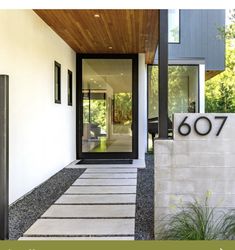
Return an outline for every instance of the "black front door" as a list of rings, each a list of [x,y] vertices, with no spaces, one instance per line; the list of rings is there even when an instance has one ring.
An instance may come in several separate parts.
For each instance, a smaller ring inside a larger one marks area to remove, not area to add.
[[[80,159],[104,159],[108,158],[115,159],[133,159],[138,157],[138,55],[128,54],[123,55],[117,54],[94,55],[88,54],[78,54],[77,57],[77,158]]]

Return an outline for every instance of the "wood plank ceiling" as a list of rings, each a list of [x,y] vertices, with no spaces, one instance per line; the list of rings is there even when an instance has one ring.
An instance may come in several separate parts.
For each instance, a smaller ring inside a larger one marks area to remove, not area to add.
[[[159,10],[33,10],[69,45],[69,46],[79,53],[146,53],[146,63],[151,64],[153,61],[158,42],[158,20]]]
[[[218,71],[220,70],[207,70],[205,73],[205,79],[206,81],[221,73],[222,72],[224,71],[222,70]]]

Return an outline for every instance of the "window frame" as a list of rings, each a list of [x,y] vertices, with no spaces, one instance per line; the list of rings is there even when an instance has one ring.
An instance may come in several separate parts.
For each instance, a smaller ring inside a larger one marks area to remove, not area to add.
[[[61,64],[56,61],[54,61],[54,102],[57,104],[61,104]],[[58,96],[56,96],[57,91],[58,89]],[[59,72],[58,75],[57,74],[56,76],[57,72]],[[57,68],[58,70],[58,71],[56,70]],[[57,82],[58,79],[58,84]]]
[[[72,71],[68,69],[67,74],[67,90],[68,106],[73,106],[73,73]]]
[[[76,129],[77,130],[76,137],[76,141],[77,159],[138,159],[139,153],[139,147],[138,140],[139,136],[138,131],[139,110],[138,101],[139,96],[138,85],[138,74],[139,70],[138,65],[138,54],[113,54],[109,53],[101,54],[81,54],[77,53],[76,57],[77,62],[76,67],[76,121],[77,126]],[[132,91],[133,96],[132,107],[132,117],[133,121],[132,130],[133,134],[132,139],[132,152],[105,152],[101,153],[89,152],[82,152],[82,144],[83,126],[81,125],[83,122],[82,89],[82,59],[132,59]]]

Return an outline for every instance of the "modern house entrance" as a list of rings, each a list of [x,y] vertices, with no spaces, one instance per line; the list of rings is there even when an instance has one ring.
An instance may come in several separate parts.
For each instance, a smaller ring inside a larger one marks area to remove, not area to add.
[[[78,53],[77,58],[77,141],[77,159],[108,159],[133,159],[138,158],[138,55],[132,54],[107,54],[97,55],[85,54],[79,55]]]
[[[134,212],[150,203],[153,210],[154,191],[158,193],[157,209],[167,211],[172,195],[187,194],[200,189],[199,183],[211,175],[199,175],[197,186],[192,189],[190,178],[195,179],[194,164],[189,175],[187,159],[200,165],[205,152],[195,155],[195,151],[202,148],[200,143],[194,148],[186,147],[181,137],[182,145],[168,138],[169,130],[175,131],[175,123],[169,129],[169,118],[175,113],[203,113],[205,104],[204,92],[206,79],[224,70],[224,41],[217,39],[217,28],[224,25],[224,11],[196,10],[169,11],[156,9],[150,10],[56,10],[39,10],[0,10],[0,33],[5,34],[0,40],[0,52],[1,56],[0,69],[3,76],[2,87],[9,78],[9,88],[2,89],[2,100],[9,100],[9,111],[7,102],[0,104],[0,109],[4,110],[0,133],[0,143],[2,148],[0,158],[1,175],[0,190],[1,239],[8,239],[8,204],[14,204],[31,194],[33,206],[28,202],[25,211],[31,211],[39,209],[35,200],[43,204],[46,194],[54,199],[47,201],[44,212],[52,205],[53,213],[48,216],[42,216],[41,209],[35,218],[40,218],[40,225],[51,230],[50,235],[69,236],[108,234],[134,237],[135,214],[141,214],[140,225],[146,220],[142,216],[150,217],[148,212]],[[153,167],[153,155],[145,161],[148,137],[148,121],[152,119],[157,120],[154,125],[158,130],[158,141],[155,145],[155,160],[165,174],[159,175],[154,188],[154,168],[148,170],[148,164]],[[76,165],[82,159],[115,159],[117,164],[90,164]],[[119,224],[123,230],[116,230],[117,223],[112,223],[112,232],[107,226],[113,217],[121,219]],[[53,181],[58,181],[57,174],[49,186],[47,180],[62,170],[57,192]],[[134,159],[131,166],[118,164],[116,159]],[[36,193],[40,195],[33,196],[35,190],[43,183],[50,188]],[[54,204],[59,195],[64,195],[62,204]],[[26,225],[22,216],[20,220],[28,229],[32,222]],[[97,228],[93,227],[91,219],[97,221]],[[72,227],[71,222],[77,231],[67,233]],[[136,195],[149,194],[140,200]],[[129,232],[123,221],[123,217],[128,222]],[[210,122],[205,116],[203,120],[207,126]],[[197,124],[191,123],[192,130],[197,129]],[[138,171],[137,168],[145,168],[148,172]],[[37,235],[49,235],[40,230]],[[174,143],[178,145],[176,150],[171,149]],[[54,209],[59,209],[61,213],[55,214]],[[32,218],[31,214],[26,213],[26,218]],[[213,158],[218,159],[219,151]],[[85,172],[81,177],[80,168]],[[177,170],[174,176],[170,172]],[[33,229],[30,237],[36,233]],[[86,219],[86,224],[79,224]],[[88,206],[91,212],[88,217]],[[8,148],[8,133],[10,139]],[[184,177],[182,169],[186,171]],[[144,181],[141,185],[137,181]],[[101,231],[101,224],[105,231]],[[166,166],[169,171],[165,173]],[[192,116],[193,122],[196,115]],[[153,225],[153,220],[148,223]],[[68,223],[63,225],[61,221]]]

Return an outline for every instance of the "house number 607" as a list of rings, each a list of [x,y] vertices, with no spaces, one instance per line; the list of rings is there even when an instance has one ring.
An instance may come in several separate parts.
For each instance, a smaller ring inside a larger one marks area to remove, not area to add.
[[[208,117],[204,116],[201,116],[197,118],[194,123],[193,126],[196,133],[201,136],[205,136],[209,134],[211,132],[212,128],[212,123],[210,119]],[[186,121],[188,117],[187,115],[180,124],[178,128],[179,135],[186,136],[190,134],[192,129],[191,130],[191,125],[186,122]],[[220,118],[221,122],[220,127],[219,127],[217,132],[216,135],[218,137],[221,132],[223,127],[227,119],[227,116],[215,116],[214,119],[219,120]],[[198,122],[202,120],[204,120],[207,122],[208,126],[207,130],[202,132],[198,128]],[[182,128],[187,128],[183,130],[185,131],[182,131]]]

